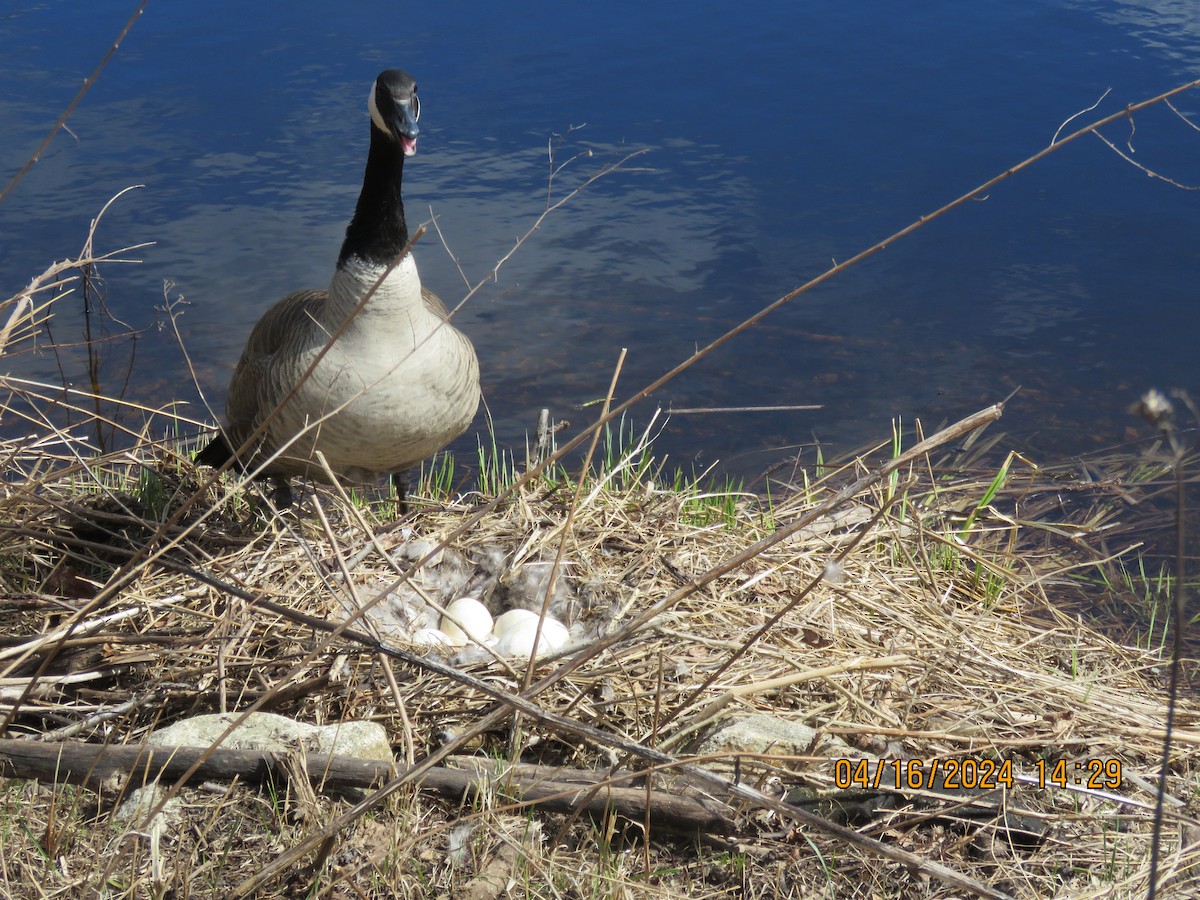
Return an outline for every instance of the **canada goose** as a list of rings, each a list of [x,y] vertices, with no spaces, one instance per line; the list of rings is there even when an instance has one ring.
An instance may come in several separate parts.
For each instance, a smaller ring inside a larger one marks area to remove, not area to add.
[[[197,463],[218,467],[262,427],[238,465],[252,468],[278,453],[261,473],[275,481],[279,503],[290,505],[289,477],[299,475],[323,482],[329,480],[315,453],[320,450],[335,476],[360,482],[390,472],[403,503],[403,472],[464,432],[475,415],[480,395],[478,365],[471,341],[448,321],[448,313],[437,296],[423,288],[410,251],[390,273],[305,380],[304,375],[330,339],[409,241],[401,194],[404,159],[415,154],[420,108],[415,80],[403,70],[382,71],[369,97],[370,145],[362,188],[328,291],[304,290],[289,294],[270,308],[253,327],[232,378],[227,397],[225,429],[196,456]]]

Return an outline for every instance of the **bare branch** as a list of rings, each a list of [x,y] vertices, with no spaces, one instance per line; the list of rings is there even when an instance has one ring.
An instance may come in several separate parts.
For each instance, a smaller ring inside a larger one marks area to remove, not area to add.
[[[1062,131],[1070,122],[1084,114],[1093,110],[1108,96],[1112,89],[1111,86],[1090,106],[1077,112],[1062,122],[1054,134],[1049,145],[1054,145],[1057,141],[1059,135]]]
[[[1,203],[38,161],[59,130],[65,128],[65,123],[88,92],[112,58],[118,48],[146,7],[148,0],[142,0],[98,65],[83,83],[73,99],[38,147],[22,168],[10,181],[0,194]]]
[[[1198,126],[1176,108],[1169,100],[1164,100],[1165,105],[1190,127],[1196,131],[1200,131],[1200,126]]]
[[[14,331],[19,326],[28,331],[19,335],[21,339],[32,337],[37,333],[37,327],[49,319],[49,314],[43,315],[54,303],[69,294],[74,288],[67,289],[79,278],[77,273],[60,278],[66,272],[76,272],[99,263],[138,263],[142,260],[129,257],[129,253],[152,246],[154,242],[145,242],[98,254],[94,247],[95,232],[103,216],[116,201],[130,191],[143,187],[143,185],[133,185],[123,189],[109,199],[90,223],[83,247],[75,257],[57,261],[49,266],[40,274],[31,279],[22,291],[0,304],[0,312],[11,306],[12,310],[0,331],[0,356],[6,352]],[[35,304],[34,296],[54,291],[54,296]]]
[[[462,266],[459,260],[449,246],[437,220],[437,216],[434,213],[432,205],[429,206],[429,222],[436,231],[439,241],[454,265],[468,290],[471,289],[471,283]]]
[[[1150,177],[1167,183],[1182,190],[1191,191],[1200,190],[1200,186],[1186,185],[1156,172],[1136,161],[1120,149],[1097,130],[1092,133],[1126,162],[1142,171]]]

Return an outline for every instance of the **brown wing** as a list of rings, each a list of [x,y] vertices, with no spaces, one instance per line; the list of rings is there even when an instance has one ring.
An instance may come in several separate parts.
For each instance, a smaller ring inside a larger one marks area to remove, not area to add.
[[[248,338],[238,367],[255,358],[274,355],[285,345],[299,327],[307,328],[310,320],[319,314],[327,299],[327,292],[316,290],[301,290],[288,295],[277,302],[257,321]]]
[[[449,319],[449,314],[445,306],[438,296],[426,288],[422,287],[421,294],[424,305],[427,310],[437,316],[444,321]]]
[[[226,403],[227,431],[235,447],[252,433],[261,419],[283,396],[277,396],[272,375],[273,362],[277,354],[293,352],[310,332],[312,322],[326,302],[326,291],[303,290],[287,295],[272,306],[258,321],[252,330],[232,377]]]

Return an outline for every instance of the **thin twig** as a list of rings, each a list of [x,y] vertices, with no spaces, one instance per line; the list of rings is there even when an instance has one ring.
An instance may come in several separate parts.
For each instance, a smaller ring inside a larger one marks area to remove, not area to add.
[[[1112,90],[1111,86],[1090,106],[1077,112],[1063,121],[1055,132],[1050,143],[1052,145],[1056,143],[1059,135],[1062,131],[1070,122],[1086,113],[1096,109]]]
[[[86,78],[74,97],[34,153],[0,193],[1,203],[38,161],[59,130],[64,128],[67,120],[94,84],[113,57],[118,48],[148,4],[148,0],[142,0],[104,56],[90,75]]]
[[[723,407],[679,408],[671,407],[666,410],[667,416],[682,415],[726,413],[761,412],[771,412],[809,411],[823,409],[824,405],[784,405],[780,406],[757,406]]]
[[[1181,112],[1167,99],[1164,104],[1179,118],[1193,130],[1200,131],[1200,127],[1189,118]]]
[[[1200,186],[1186,185],[1152,170],[1146,166],[1138,162],[1111,142],[1100,131],[1095,131],[1094,135],[1106,145],[1115,153],[1131,165],[1140,170],[1152,178],[1163,181],[1181,190],[1190,191],[1200,190]]]

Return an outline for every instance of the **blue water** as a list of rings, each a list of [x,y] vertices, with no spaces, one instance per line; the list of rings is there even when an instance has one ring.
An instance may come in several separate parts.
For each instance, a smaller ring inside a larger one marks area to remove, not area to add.
[[[448,246],[472,282],[485,277],[547,205],[548,144],[565,168],[554,181],[555,199],[631,151],[648,150],[553,213],[459,314],[478,349],[498,441],[521,449],[542,405],[578,426],[592,416],[623,346],[629,350],[617,393],[623,398],[775,298],[1046,146],[1063,120],[1110,94],[1075,126],[1200,76],[1200,25],[1191,2],[778,2],[651,4],[298,2],[178,4],[155,0],[38,165],[0,207],[0,297],[10,296],[54,259],[77,252],[98,209],[122,187],[145,185],[113,204],[96,236],[102,251],[151,240],[138,265],[102,268],[110,311],[142,336],[108,346],[103,387],[118,392],[133,353],[127,397],[151,405],[181,400],[197,419],[208,416],[162,311],[166,298],[187,300],[177,321],[205,397],[219,409],[230,370],[252,321],[284,292],[327,283],[365,161],[367,88],[381,67],[403,66],[420,81],[423,110],[418,154],[405,171],[410,223],[436,217]],[[660,453],[749,475],[820,440],[827,454],[888,436],[893,416],[933,426],[999,400],[1021,387],[1001,423],[1013,442],[1049,458],[1117,444],[1139,427],[1125,410],[1145,386],[1200,388],[1200,194],[1153,180],[1089,136],[796,301],[671,383],[635,411],[643,423],[658,404],[678,408],[820,404],[821,410],[673,416],[659,442]],[[16,174],[135,8],[134,2],[9,4],[0,20],[0,180]],[[1140,163],[1189,186],[1200,185],[1200,134],[1161,106],[1105,132]],[[452,304],[466,292],[453,260],[432,232],[415,250],[425,282]],[[87,384],[80,357],[43,353],[9,356],[0,366],[31,378]],[[52,328],[56,341],[78,341],[80,321],[67,297]],[[1200,93],[1190,92],[1175,107],[1200,123]],[[484,418],[456,446],[472,449]]]

